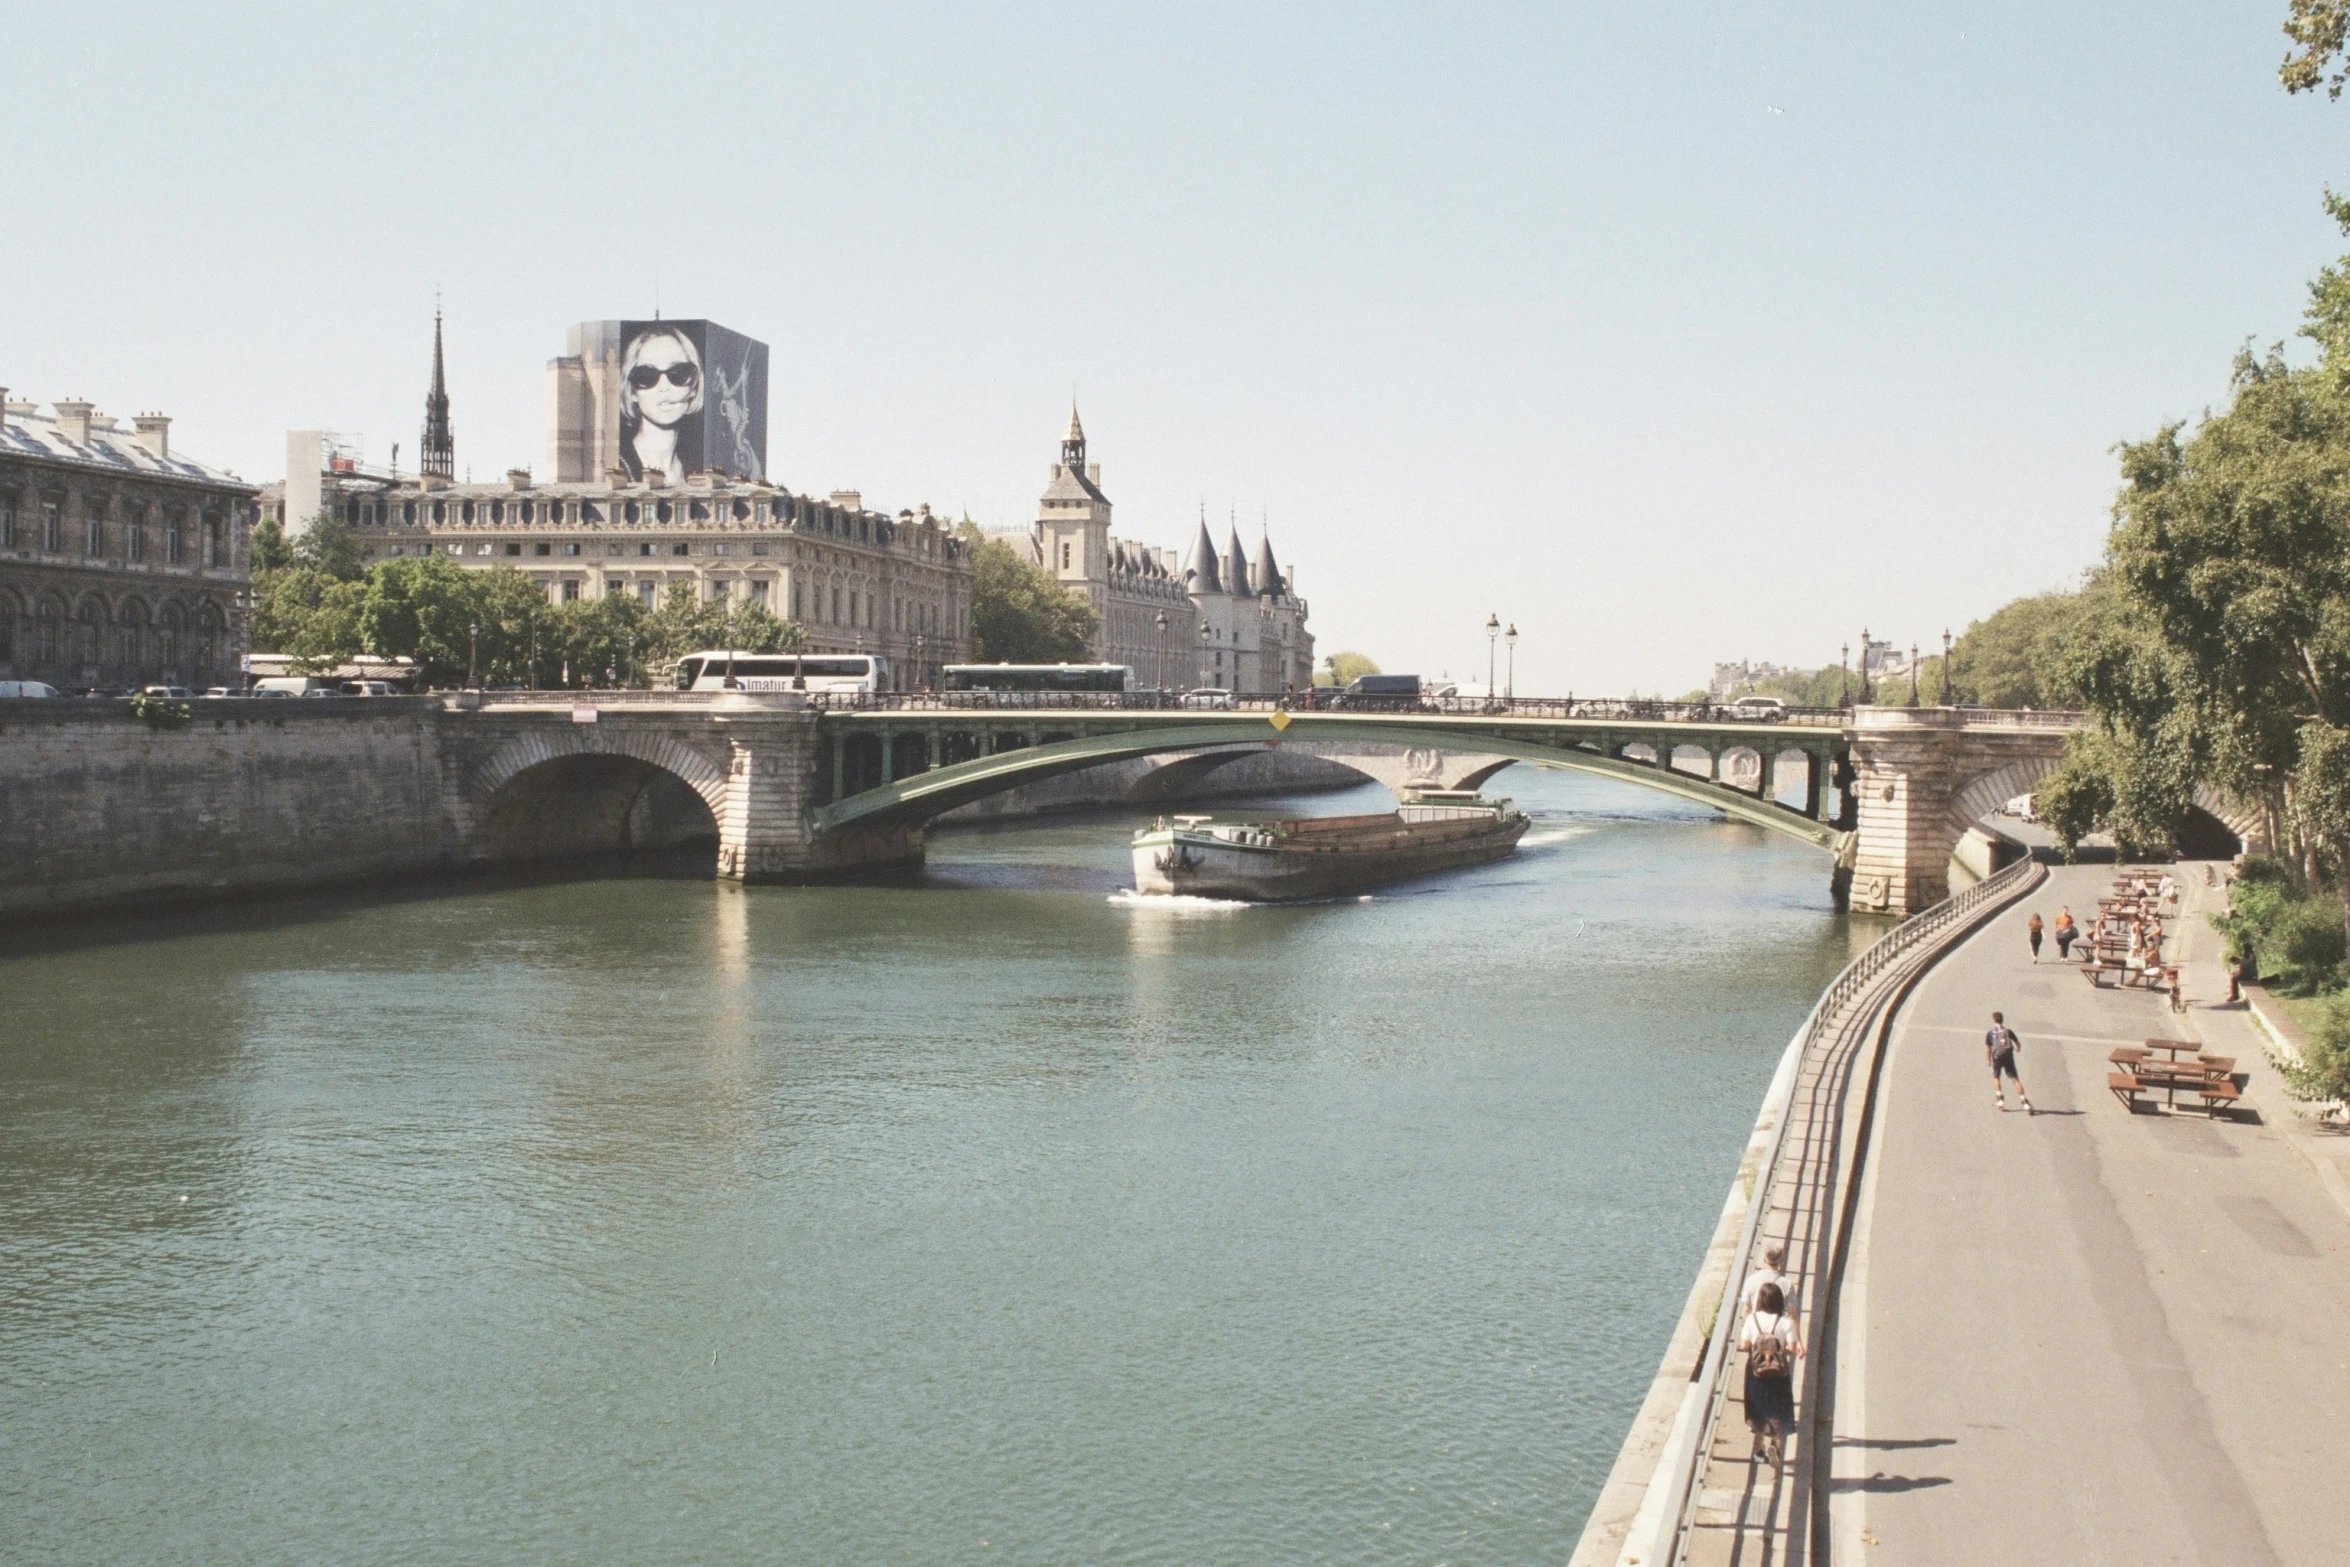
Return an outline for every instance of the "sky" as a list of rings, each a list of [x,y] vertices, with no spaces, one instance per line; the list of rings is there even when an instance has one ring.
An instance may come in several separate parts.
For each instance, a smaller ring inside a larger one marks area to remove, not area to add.
[[[2350,246],[2321,210],[2325,185],[2350,186],[2350,108],[2279,88],[2284,3],[1916,4],[893,6],[501,4],[36,6],[0,0],[10,153],[0,169],[0,382],[15,395],[174,415],[174,447],[263,483],[282,477],[287,429],[331,428],[412,469],[439,301],[460,471],[545,470],[546,366],[573,321],[662,314],[716,320],[772,345],[769,471],[798,492],[853,488],[886,511],[921,504],[998,527],[1031,521],[1074,394],[1123,537],[1187,548],[1199,517],[1270,537],[1310,604],[1321,651],[1362,650],[1387,669],[1483,679],[1489,614],[1517,627],[1520,694],[1686,690],[1724,659],[1831,665],[1861,631],[1929,646],[2018,595],[2069,586],[2099,557],[2116,476],[2112,447],[2221,401],[2237,346],[2291,338],[2313,273]]]

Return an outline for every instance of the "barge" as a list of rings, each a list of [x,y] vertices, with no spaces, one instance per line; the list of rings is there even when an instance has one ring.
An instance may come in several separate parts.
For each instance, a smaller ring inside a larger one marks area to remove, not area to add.
[[[1458,867],[1489,862],[1511,854],[1531,823],[1508,799],[1488,800],[1473,791],[1409,790],[1397,811],[1385,814],[1222,823],[1201,814],[1163,819],[1133,837],[1133,868],[1137,892],[1247,901],[1296,901],[1328,897]]]

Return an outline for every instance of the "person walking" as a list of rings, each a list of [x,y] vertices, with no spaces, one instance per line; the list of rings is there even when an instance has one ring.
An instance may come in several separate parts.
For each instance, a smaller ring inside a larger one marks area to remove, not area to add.
[[[1783,1301],[1791,1304],[1795,1292],[1791,1278],[1784,1271],[1786,1249],[1783,1242],[1773,1241],[1765,1245],[1763,1265],[1748,1274],[1740,1293],[1739,1312],[1741,1317],[1752,1314],[1760,1291],[1766,1285],[1776,1285],[1782,1292]]]
[[[2029,1115],[2036,1114],[2022,1083],[2017,1061],[2021,1048],[2020,1038],[2004,1024],[2003,1013],[1996,1011],[1992,1014],[1992,1027],[1984,1037],[1994,1080],[1995,1101],[2002,1112],[2007,1110],[2003,1091],[2002,1076],[2015,1080],[2020,1100]]]
[[[2060,961],[2070,961],[2070,948],[2079,935],[2078,928],[2069,910],[2069,906],[2061,907],[2052,928],[2052,932],[2060,957]]]
[[[1777,1283],[1765,1283],[1757,1292],[1754,1308],[1742,1321],[1737,1344],[1747,1355],[1743,1393],[1746,1419],[1754,1439],[1753,1457],[1777,1465],[1782,1459],[1781,1436],[1793,1426],[1792,1375],[1794,1361],[1805,1354],[1796,1322]]]
[[[2039,913],[2035,911],[2030,914],[2027,925],[2027,936],[2031,954],[2031,961],[2037,965],[2041,951],[2044,931],[2043,922]]]

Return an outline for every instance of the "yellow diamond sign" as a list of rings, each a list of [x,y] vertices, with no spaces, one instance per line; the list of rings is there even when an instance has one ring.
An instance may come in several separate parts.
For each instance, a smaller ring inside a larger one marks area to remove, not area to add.
[[[1277,732],[1285,730],[1291,722],[1290,714],[1284,709],[1276,709],[1269,715],[1269,721]]]

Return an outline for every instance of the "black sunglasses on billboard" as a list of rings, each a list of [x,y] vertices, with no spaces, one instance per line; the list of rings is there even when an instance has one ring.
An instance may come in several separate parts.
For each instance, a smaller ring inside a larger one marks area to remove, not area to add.
[[[681,387],[690,386],[698,377],[698,368],[689,362],[679,362],[664,369],[648,365],[638,365],[630,370],[628,378],[631,386],[640,391],[652,389],[665,377],[674,385]]]

